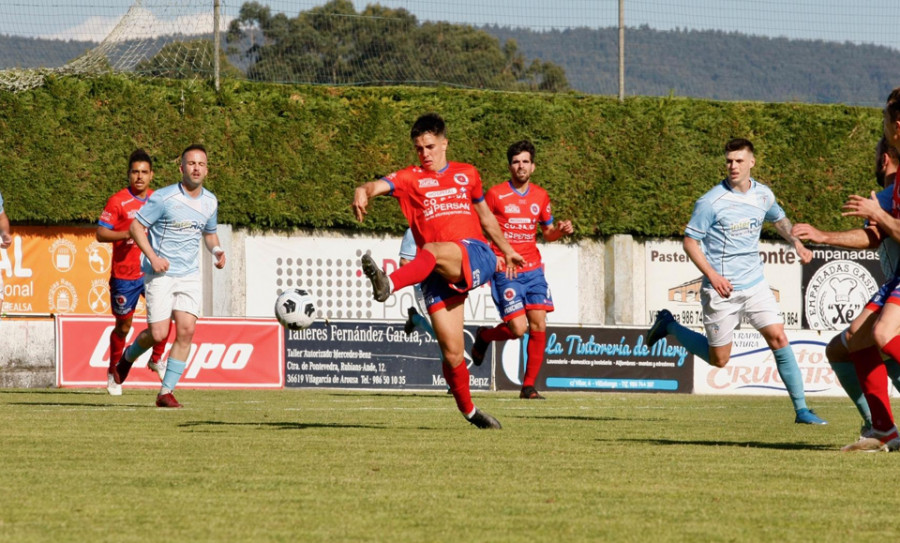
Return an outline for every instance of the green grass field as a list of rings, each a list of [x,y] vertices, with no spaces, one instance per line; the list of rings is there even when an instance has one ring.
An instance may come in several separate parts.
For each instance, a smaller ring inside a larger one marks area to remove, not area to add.
[[[893,484],[900,454],[842,454],[837,449],[856,438],[859,417],[846,399],[818,399],[812,404],[831,424],[823,427],[796,426],[786,397],[714,397],[675,395],[550,393],[546,402],[524,402],[510,393],[478,393],[475,404],[501,419],[503,431],[479,431],[465,422],[447,394],[301,390],[267,391],[179,391],[182,411],[153,408],[154,391],[131,391],[114,398],[99,390],[5,390],[0,390],[0,541],[404,541],[809,541],[892,540],[899,532],[892,520],[900,509],[900,499]]]

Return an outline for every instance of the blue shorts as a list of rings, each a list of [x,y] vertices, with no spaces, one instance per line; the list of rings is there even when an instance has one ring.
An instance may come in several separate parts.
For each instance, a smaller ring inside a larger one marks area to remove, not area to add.
[[[895,276],[886,281],[872,297],[865,307],[874,313],[878,313],[885,303],[890,303],[900,305],[900,277]]]
[[[517,277],[511,280],[507,278],[504,272],[495,272],[491,286],[492,294],[495,305],[503,321],[507,322],[524,313],[528,310],[543,310],[551,313],[554,309],[551,293],[542,268],[518,273]]]
[[[138,300],[144,293],[144,279],[127,280],[111,278],[109,283],[110,289],[111,312],[116,316],[125,317],[133,313],[137,306]]]
[[[473,239],[464,239],[456,242],[462,250],[462,269],[464,277],[459,283],[453,284],[434,270],[421,284],[426,306],[430,314],[440,309],[465,300],[469,291],[491,280],[497,266],[497,257],[485,242]]]

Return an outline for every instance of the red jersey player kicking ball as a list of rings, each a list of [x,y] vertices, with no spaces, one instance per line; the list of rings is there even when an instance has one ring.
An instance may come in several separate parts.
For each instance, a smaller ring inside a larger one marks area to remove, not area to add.
[[[383,302],[396,290],[420,283],[443,358],[442,371],[459,410],[471,424],[483,429],[500,429],[501,425],[494,417],[475,407],[471,397],[468,371],[464,357],[464,304],[468,291],[488,282],[498,266],[505,266],[511,275],[525,261],[506,240],[494,216],[485,203],[480,175],[473,165],[446,161],[447,142],[444,120],[438,114],[430,113],[417,118],[410,133],[420,164],[397,171],[383,178],[363,184],[355,190],[352,208],[358,221],[364,220],[370,198],[388,194],[396,198],[412,230],[417,249],[416,258],[387,276],[376,264],[368,252],[362,256],[363,271],[372,283],[375,300]],[[497,245],[504,258],[502,264],[488,245],[484,232]]]

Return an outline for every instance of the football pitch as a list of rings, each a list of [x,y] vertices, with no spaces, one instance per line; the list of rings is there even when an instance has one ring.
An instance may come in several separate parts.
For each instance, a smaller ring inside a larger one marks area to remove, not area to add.
[[[839,453],[839,447],[856,439],[859,423],[854,407],[841,398],[815,399],[811,404],[831,424],[817,427],[795,425],[787,397],[722,397],[679,395],[550,393],[546,402],[526,402],[507,392],[475,394],[475,403],[504,423],[501,431],[480,431],[466,423],[447,394],[321,390],[233,391],[182,390],[176,395],[186,408],[166,411],[153,406],[155,390],[126,390],[123,397],[109,397],[104,390],[0,389],[0,479],[0,541],[378,541],[403,542],[444,541],[840,541],[896,538],[900,498],[893,485],[900,454]]]

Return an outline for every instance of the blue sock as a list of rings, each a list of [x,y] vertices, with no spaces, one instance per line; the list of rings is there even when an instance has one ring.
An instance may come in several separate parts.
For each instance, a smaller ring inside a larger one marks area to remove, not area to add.
[[[828,362],[849,398],[853,401],[856,406],[859,413],[867,424],[871,425],[871,413],[869,409],[868,403],[862,391],[859,380],[852,362],[846,361]],[[900,374],[900,365],[894,362],[898,374]]]
[[[671,322],[667,328],[667,332],[675,336],[682,345],[691,353],[709,363],[709,344],[707,339],[704,335],[689,329],[676,322]]]
[[[415,326],[420,328],[434,337],[435,335],[434,331],[429,319],[417,313],[412,315],[412,320]]]
[[[773,351],[777,370],[789,394],[795,410],[798,411],[807,407],[805,400],[804,385],[801,373],[791,346],[788,345],[784,347]]]
[[[152,347],[143,348],[139,345],[138,341],[135,341],[125,349],[123,353],[125,360],[129,362],[133,362],[144,353]]]
[[[187,365],[186,362],[173,359],[170,355],[167,361],[166,371],[162,383],[162,388],[166,389],[170,392],[174,390],[182,375]]]
[[[889,376],[896,390],[900,392],[900,364],[892,358],[887,358],[885,361],[886,368]]]

